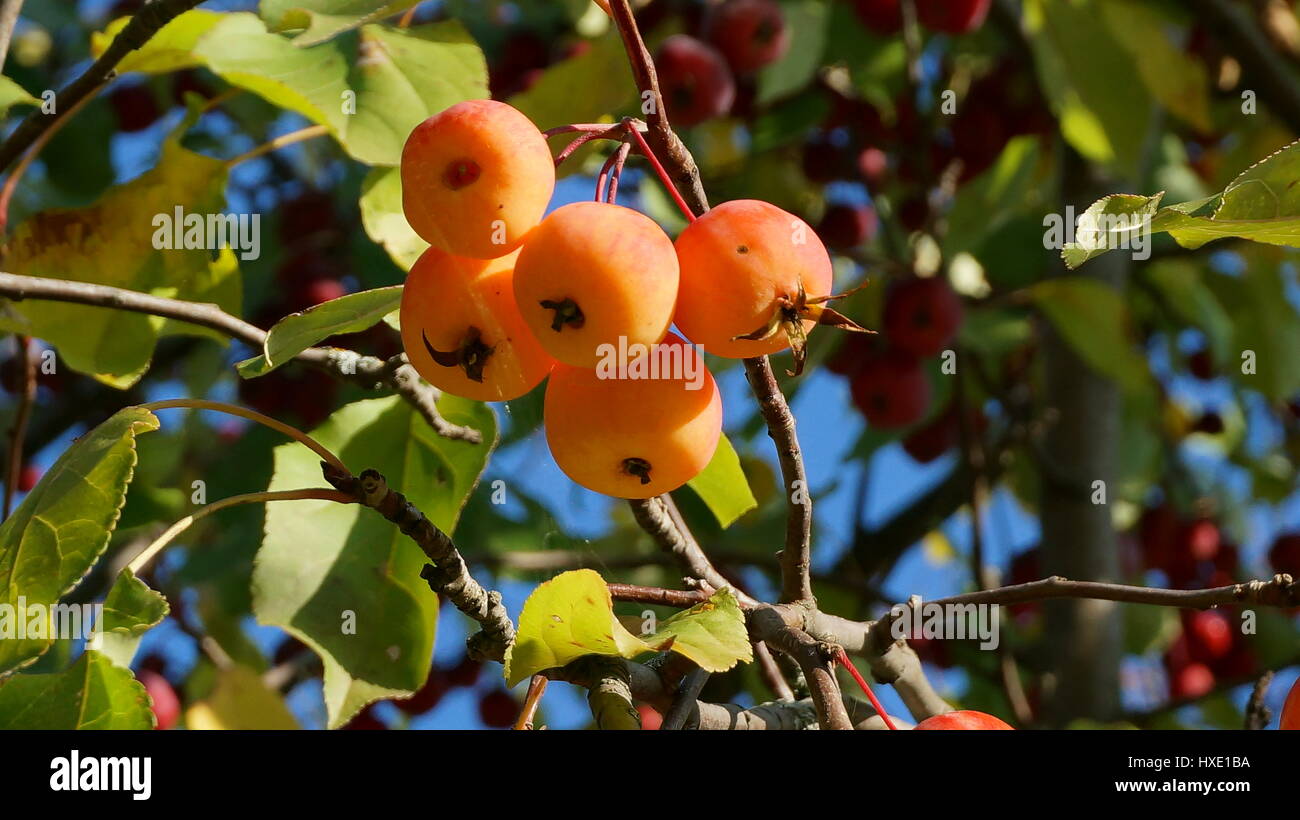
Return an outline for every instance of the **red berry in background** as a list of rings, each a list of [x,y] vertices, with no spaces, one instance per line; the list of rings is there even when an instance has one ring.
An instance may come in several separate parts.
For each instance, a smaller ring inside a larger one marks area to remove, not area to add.
[[[950,406],[946,411],[936,417],[924,426],[909,434],[902,442],[904,450],[919,463],[928,463],[936,459],[957,445],[960,439],[960,420],[955,406]],[[982,432],[987,424],[987,420],[982,413],[977,409],[967,413],[972,431]]]
[[[917,16],[921,24],[932,31],[953,34],[961,34],[971,32],[982,25],[990,9],[992,0],[916,0]]]
[[[649,705],[644,703],[638,703],[636,707],[640,715],[641,725],[642,730],[660,730],[663,718],[659,712]]]
[[[1014,585],[1029,583],[1043,578],[1041,555],[1039,548],[1035,547],[1020,553],[1013,558],[1009,571],[1009,584]],[[1032,614],[1041,611],[1041,602],[1033,601],[1013,604],[1009,608],[1013,615]]]
[[[859,172],[869,187],[882,185],[888,170],[888,155],[878,148],[868,147],[860,152],[857,162]]]
[[[908,435],[902,442],[903,448],[913,460],[921,464],[929,463],[937,459],[957,444],[959,431],[956,416],[950,412],[945,412],[927,424]]]
[[[1235,681],[1245,681],[1257,676],[1259,669],[1258,659],[1251,647],[1245,640],[1237,640],[1229,653],[1223,657],[1209,664],[1217,679]]]
[[[1188,367],[1193,376],[1201,380],[1209,380],[1215,377],[1213,361],[1209,351],[1202,349],[1192,354],[1188,359]]]
[[[434,708],[451,688],[445,672],[434,665],[430,670],[425,683],[410,698],[393,700],[394,705],[403,712],[409,715],[423,714]]]
[[[109,105],[114,109],[121,131],[131,133],[142,131],[150,126],[161,116],[162,112],[152,91],[147,85],[141,84],[120,86],[108,95]]]
[[[1232,623],[1228,616],[1216,610],[1201,611],[1184,613],[1183,622],[1189,654],[1192,660],[1207,664],[1227,656],[1234,646],[1234,633]]]
[[[804,175],[812,182],[824,184],[847,176],[851,170],[851,157],[844,147],[838,144],[827,134],[822,133],[810,138],[805,144],[802,151],[801,162]]]
[[[142,670],[137,673],[137,678],[143,685],[151,701],[151,709],[155,716],[157,729],[164,730],[172,728],[178,721],[181,708],[180,701],[170,683],[161,675],[154,671]]]
[[[739,74],[751,73],[780,59],[789,48],[790,37],[780,5],[772,0],[728,0],[709,14],[705,29],[705,38],[720,51],[733,71]]]
[[[447,680],[452,686],[463,687],[472,686],[478,679],[483,666],[482,662],[465,656],[458,664],[447,672]]]
[[[884,310],[883,325],[887,337],[893,345],[917,357],[927,357],[939,353],[952,341],[962,321],[963,311],[960,299],[944,277],[935,276],[926,278],[912,277],[896,282],[887,292]]]
[[[342,730],[367,731],[387,730],[388,726],[375,715],[371,707],[367,706],[359,712],[346,724],[341,727]]]
[[[1210,411],[1202,414],[1192,427],[1194,432],[1210,435],[1218,435],[1224,432],[1225,426],[1221,416],[1216,412]]]
[[[951,667],[952,661],[947,642],[941,639],[932,639],[919,635],[907,637],[907,642],[922,661],[944,668]]]
[[[737,94],[734,79],[723,57],[709,45],[693,37],[679,34],[668,37],[660,46],[655,56],[655,65],[670,120],[677,125],[689,127],[724,114],[730,110]]]
[[[1196,561],[1210,561],[1216,556],[1221,544],[1221,533],[1218,526],[1212,521],[1203,518],[1190,523],[1183,530],[1181,534],[1181,548]]]
[[[900,224],[910,232],[920,231],[925,225],[929,215],[929,204],[925,196],[919,194],[915,194],[906,198],[899,204],[897,214]]]
[[[341,232],[341,227],[332,196],[327,192],[310,190],[296,196],[283,200],[277,209],[279,218],[278,234],[282,242],[288,245],[310,238],[316,240],[327,239]]]
[[[872,356],[864,361],[853,377],[851,391],[855,404],[873,427],[888,429],[905,427],[922,419],[930,402],[932,388],[917,358],[901,351],[891,349]]]
[[[828,207],[821,221],[816,228],[817,234],[829,248],[837,250],[849,250],[874,239],[878,228],[878,219],[874,208],[869,205],[858,205],[836,204]]]
[[[827,368],[833,373],[850,376],[871,356],[876,349],[877,345],[870,337],[864,334],[852,333],[844,333],[840,346],[827,362]]]
[[[1145,509],[1137,526],[1139,540],[1141,542],[1145,568],[1150,569],[1162,569],[1168,565],[1172,558],[1180,526],[1176,511],[1168,503]]]
[[[1269,552],[1269,560],[1272,567],[1276,572],[1289,574],[1296,578],[1300,578],[1300,533],[1290,533],[1280,535],[1276,538]]]
[[[991,166],[997,160],[1011,135],[1006,131],[1010,124],[1006,121],[1004,112],[981,101],[967,99],[953,121],[951,131],[953,143],[951,157],[961,160],[962,164],[959,181],[964,182],[972,179]],[[937,154],[931,164],[936,173],[941,172],[949,160],[941,154]]]
[[[914,730],[1013,730],[1011,726],[1003,721],[991,715],[981,712],[970,710],[960,710],[932,716],[915,725]]]
[[[1172,673],[1170,680],[1170,694],[1172,698],[1180,700],[1200,698],[1210,693],[1214,688],[1216,680],[1214,674],[1206,664],[1198,662],[1192,662]]]
[[[18,394],[24,390],[25,376],[24,357],[20,355],[11,355],[0,364],[0,386],[9,393]]]
[[[880,34],[893,34],[901,31],[903,23],[900,0],[853,0],[856,15],[866,27]]]
[[[1293,685],[1285,701],[1282,709],[1279,728],[1283,730],[1300,730],[1300,678]]]
[[[313,282],[307,287],[304,296],[309,304],[316,305],[346,296],[348,291],[341,281],[333,279],[321,279]]]
[[[33,464],[27,464],[20,472],[16,487],[17,491],[25,493],[31,491],[39,482],[43,474],[42,470]]]
[[[479,709],[480,717],[484,724],[490,728],[509,728],[513,725],[519,714],[519,705],[508,691],[501,689],[497,689],[484,694],[479,701]]]
[[[204,81],[196,69],[186,69],[173,74],[171,80],[172,84],[171,88],[172,100],[175,105],[185,106],[185,94],[190,93],[196,94],[206,99],[210,99],[215,95]]]
[[[541,72],[550,62],[550,48],[548,43],[536,33],[529,31],[519,31],[508,36],[501,47],[500,57],[492,62],[489,68],[489,86],[492,98],[503,100],[514,94],[529,89]]]

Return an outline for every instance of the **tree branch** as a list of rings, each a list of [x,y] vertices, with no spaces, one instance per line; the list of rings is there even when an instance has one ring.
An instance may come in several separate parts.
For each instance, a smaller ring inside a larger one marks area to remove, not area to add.
[[[58,113],[46,115],[39,107],[23,121],[0,146],[0,172],[7,170],[14,160],[29,148],[42,132],[64,116],[80,101],[94,94],[99,87],[113,77],[116,65],[130,52],[142,46],[164,25],[184,12],[200,4],[201,0],[153,0],[142,7],[87,70],[66,87],[57,92]]]
[[[786,400],[777,383],[768,358],[764,356],[744,360],[746,376],[759,405],[760,412],[766,423],[769,435],[775,443],[788,501],[788,512],[784,547],[780,554],[782,584],[780,601],[784,602],[807,601],[813,598],[810,579],[812,503],[800,446],[795,429],[795,420]]]
[[[0,71],[4,66],[15,26],[23,5],[23,0],[4,0],[0,7]]]
[[[729,582],[713,565],[680,517],[670,495],[664,495],[653,498],[630,500],[629,504],[638,523],[664,551],[672,555],[691,578],[700,580],[715,589],[732,587],[742,605],[757,605],[757,601]]]
[[[467,649],[472,658],[502,662],[507,648],[515,639],[515,628],[504,606],[500,592],[486,590],[472,577],[464,560],[449,536],[438,528],[401,493],[389,488],[383,476],[375,470],[367,470],[356,476],[342,473],[322,461],[322,471],[327,481],[339,490],[353,497],[360,503],[377,511],[415,542],[433,563],[425,566],[420,574],[434,592],[447,598],[463,613],[479,623],[482,630],[467,640]]]
[[[121,288],[82,282],[0,273],[0,295],[16,301],[30,298],[81,304],[140,313],[173,319],[215,330],[260,350],[264,347],[268,332],[223,311],[215,304],[190,302],[165,298]],[[450,423],[443,418],[436,407],[439,391],[421,382],[403,353],[387,361],[340,348],[312,347],[298,354],[294,360],[319,368],[338,378],[372,390],[387,387],[400,395],[414,407],[436,432],[445,437],[477,444],[483,440],[479,431]]]

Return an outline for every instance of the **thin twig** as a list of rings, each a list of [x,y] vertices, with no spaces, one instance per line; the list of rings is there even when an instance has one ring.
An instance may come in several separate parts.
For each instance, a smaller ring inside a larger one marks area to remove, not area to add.
[[[7,519],[12,509],[12,502],[22,475],[24,465],[23,452],[27,429],[36,397],[36,358],[31,355],[31,338],[19,334],[15,339],[17,349],[13,355],[21,357],[22,369],[22,381],[14,423],[10,433],[9,461],[4,493],[3,519]]]
[[[274,138],[244,153],[226,161],[226,167],[231,168],[244,162],[264,155],[280,148],[320,136],[328,134],[330,130],[324,125],[312,125]]]
[[[174,319],[215,330],[259,350],[264,348],[268,332],[224,312],[215,304],[190,302],[160,297],[120,288],[82,282],[0,273],[0,296],[15,300],[38,299],[75,303],[140,313]],[[483,440],[479,431],[446,422],[436,407],[438,392],[420,381],[404,354],[385,360],[338,348],[312,347],[294,356],[295,360],[325,371],[337,378],[371,389],[387,387],[400,395],[411,404],[440,435],[476,444]]]
[[[8,176],[0,190],[0,238],[7,232],[9,207],[17,186],[30,166],[44,149],[48,143],[73,116],[95,97],[91,94],[79,101],[61,117],[54,122],[40,134],[29,151],[24,154]]]
[[[660,588],[618,583],[608,583],[608,589],[613,599],[619,601],[684,608],[689,608],[708,600],[711,593],[703,590],[672,590]]]
[[[524,703],[519,716],[513,728],[517,730],[533,730],[535,719],[541,700],[549,680],[543,675],[535,675],[531,677]]]
[[[1244,728],[1248,730],[1263,730],[1269,723],[1272,717],[1271,710],[1266,706],[1265,698],[1274,676],[1273,671],[1267,671],[1256,681],[1245,710]]]
[[[199,4],[203,0],[156,0],[144,5],[117,35],[102,54],[78,77],[55,95],[59,106],[59,113],[47,114],[39,108],[29,114],[0,146],[0,172],[4,171],[39,138],[41,133],[63,117],[84,98],[95,94],[99,87],[113,77],[115,67],[127,54],[143,45],[163,26],[177,16]]]
[[[743,591],[735,588],[713,565],[681,518],[670,495],[629,501],[636,521],[664,551],[674,556],[688,577],[702,581],[715,589],[731,586],[742,605],[757,605],[757,601]]]
[[[506,649],[515,640],[515,629],[497,590],[485,590],[472,576],[462,556],[449,536],[435,525],[401,493],[389,488],[383,475],[371,468],[354,477],[322,463],[323,474],[331,485],[379,513],[415,542],[432,562],[422,569],[421,576],[435,593],[446,597],[463,613],[479,623],[482,630],[467,640],[467,651],[473,659],[503,661]]]
[[[339,491],[327,488],[313,488],[309,489],[257,492],[233,496],[208,504],[176,522],[131,560],[127,567],[136,576],[148,563],[177,537],[196,522],[218,511],[240,505],[295,500],[325,500],[340,503],[355,503],[355,499]]]

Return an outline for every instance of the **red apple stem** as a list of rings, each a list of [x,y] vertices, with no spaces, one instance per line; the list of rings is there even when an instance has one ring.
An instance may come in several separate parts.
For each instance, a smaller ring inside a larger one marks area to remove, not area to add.
[[[838,660],[849,672],[866,695],[875,710],[889,730],[897,730],[890,717],[882,706],[865,680],[861,675],[842,648],[840,648]]]
[[[623,123],[627,131],[637,141],[639,151],[646,157],[654,168],[660,180],[672,196],[679,209],[689,222],[695,222],[696,216],[687,204],[663,166],[638,129],[635,121],[630,118],[624,118]]]
[[[604,201],[611,204],[615,204],[619,181],[626,159],[630,152],[631,144],[626,140],[621,143],[619,147],[606,161],[598,177],[596,187],[596,201]],[[602,200],[602,189],[605,193]]]

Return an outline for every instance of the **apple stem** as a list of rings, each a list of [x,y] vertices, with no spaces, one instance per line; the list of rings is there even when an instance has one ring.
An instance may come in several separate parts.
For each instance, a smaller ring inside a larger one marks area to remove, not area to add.
[[[842,648],[839,651],[838,660],[849,672],[866,695],[875,710],[889,730],[897,730],[890,717],[882,706],[865,680],[861,675]]]
[[[696,216],[687,204],[670,177],[638,129],[635,122],[632,118],[624,118],[623,123],[627,130],[636,141],[640,152],[650,161],[661,181],[672,196],[679,209],[689,222],[695,222]]]
[[[596,200],[616,204],[616,196],[620,178],[626,159],[630,152],[631,144],[625,140],[621,143],[619,147],[607,160],[601,170],[596,185]],[[602,199],[602,189],[605,193]]]

